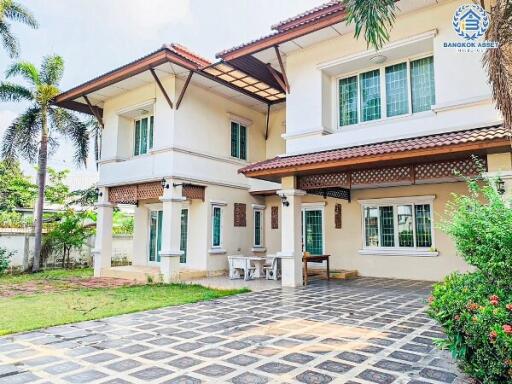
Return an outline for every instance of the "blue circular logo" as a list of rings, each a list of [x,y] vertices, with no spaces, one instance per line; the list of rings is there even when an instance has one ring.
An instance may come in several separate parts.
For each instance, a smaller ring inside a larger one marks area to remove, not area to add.
[[[490,22],[487,13],[480,5],[474,4],[467,4],[459,7],[455,12],[452,23],[455,31],[458,35],[466,40],[471,41],[475,40],[480,37],[483,36],[489,27]]]

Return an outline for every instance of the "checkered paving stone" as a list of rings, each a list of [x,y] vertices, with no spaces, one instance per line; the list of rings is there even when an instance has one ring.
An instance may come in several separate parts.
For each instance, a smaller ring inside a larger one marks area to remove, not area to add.
[[[426,300],[431,288],[427,282],[370,278],[361,278],[351,281],[317,281],[305,288],[278,288],[223,298],[218,300],[160,309],[57,327],[0,338],[0,384],[33,383],[73,384],[78,383],[104,384],[147,383],[223,383],[246,384],[269,383],[307,383],[398,384],[415,383],[438,384],[461,384],[466,380],[455,366],[448,353],[436,350],[433,340],[443,336],[441,329],[426,314]]]

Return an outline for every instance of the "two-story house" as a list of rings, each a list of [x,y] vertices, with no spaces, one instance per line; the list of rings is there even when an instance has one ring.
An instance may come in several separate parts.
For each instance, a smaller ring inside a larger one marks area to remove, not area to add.
[[[462,176],[476,176],[482,171],[500,175],[509,194],[512,165],[510,138],[494,106],[479,52],[462,52],[444,46],[444,42],[458,39],[451,25],[454,12],[464,2],[447,0],[398,1],[399,11],[389,42],[378,52],[367,48],[365,41],[353,38],[353,26],[346,25],[343,4],[336,0],[274,25],[271,34],[217,54],[220,61],[212,63],[179,46],[169,46],[60,95],[56,103],[94,114],[104,123],[102,159],[100,163],[100,197],[95,272],[100,275],[116,275],[110,266],[112,205],[118,203],[137,204],[134,241],[135,267],[157,265],[166,280],[178,278],[181,273],[215,274],[227,268],[227,254],[278,254],[282,260],[282,285],[294,286],[302,283],[302,253],[329,254],[332,268],[356,270],[362,275],[401,278],[439,280],[448,273],[469,268],[457,254],[453,243],[439,228],[452,193],[467,193]]]

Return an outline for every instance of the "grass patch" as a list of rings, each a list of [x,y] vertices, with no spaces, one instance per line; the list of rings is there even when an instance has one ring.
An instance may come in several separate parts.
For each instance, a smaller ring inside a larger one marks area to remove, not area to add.
[[[117,288],[85,289],[27,296],[18,296],[6,298],[0,298],[0,335],[26,331],[58,325],[102,318],[117,315],[164,307],[215,299],[250,291],[246,289],[232,290],[222,290],[207,288],[199,285],[177,284],[157,284],[153,285],[130,286]]]
[[[58,269],[42,271],[36,273],[10,274],[6,274],[0,275],[0,285],[7,285],[20,284],[30,282],[34,282],[46,280],[61,280],[69,278],[88,278],[93,276],[93,268],[78,268],[76,269]]]

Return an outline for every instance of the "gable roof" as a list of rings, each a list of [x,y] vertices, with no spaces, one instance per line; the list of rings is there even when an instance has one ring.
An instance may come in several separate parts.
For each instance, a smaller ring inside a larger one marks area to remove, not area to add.
[[[305,35],[310,33],[338,23],[344,20],[346,16],[345,9],[341,1],[336,0],[332,0],[327,3],[280,22],[272,26],[275,32],[217,53],[216,57],[228,61],[243,56],[255,53],[265,49]]]
[[[209,80],[220,84],[230,89],[250,97],[266,104],[272,104],[284,101],[285,95],[282,88],[274,80],[256,73],[248,73],[225,63],[219,62],[214,63],[178,43],[165,44],[159,49],[117,68],[103,74],[59,94],[54,100],[55,104],[80,112],[92,114],[91,108],[81,101],[84,97],[113,85],[142,74],[147,71],[161,68],[164,64],[169,63],[190,72],[196,73]],[[92,106],[101,115],[103,110],[97,105]]]

